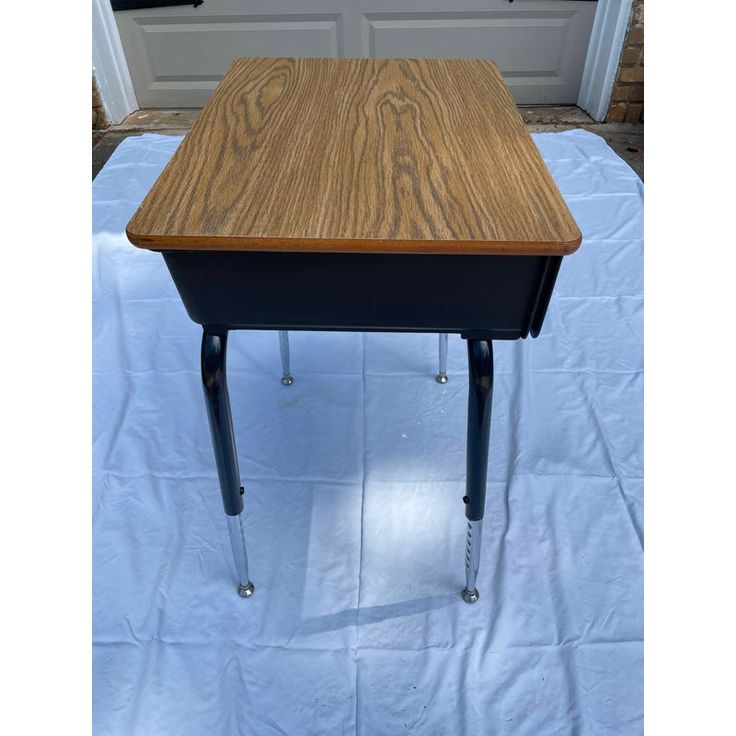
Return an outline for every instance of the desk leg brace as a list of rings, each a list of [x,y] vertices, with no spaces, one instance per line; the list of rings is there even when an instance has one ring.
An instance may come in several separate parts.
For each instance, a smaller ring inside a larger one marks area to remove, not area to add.
[[[243,526],[243,503],[239,472],[226,378],[227,333],[215,335],[204,332],[201,350],[201,372],[210,429],[224,509],[227,516],[228,529],[238,578],[238,595],[248,598],[254,591],[254,584],[249,580],[248,563]]]
[[[466,586],[462,593],[464,600],[469,603],[475,603],[479,597],[476,583],[479,566],[482,531],[482,520],[484,515],[493,387],[493,357],[491,340],[467,339],[469,376],[467,443],[466,456],[467,460],[466,481],[465,511],[468,522],[465,565],[466,569]]]

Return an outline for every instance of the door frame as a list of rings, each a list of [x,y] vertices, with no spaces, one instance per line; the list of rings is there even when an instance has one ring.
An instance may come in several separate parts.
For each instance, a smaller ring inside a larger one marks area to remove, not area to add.
[[[124,51],[117,26],[109,0],[92,0],[92,65],[101,99],[110,124],[118,124],[128,115],[139,108]]]
[[[598,6],[596,10],[577,103],[585,111],[596,121],[605,121],[609,107],[612,91],[619,65],[621,55],[630,17],[633,0],[598,0]]]
[[[577,104],[597,121],[605,120],[629,20],[633,0],[598,0],[597,7],[583,73]],[[96,75],[98,87],[108,118],[112,124],[120,123],[125,117],[139,108],[120,37],[109,0],[93,0],[93,69]]]

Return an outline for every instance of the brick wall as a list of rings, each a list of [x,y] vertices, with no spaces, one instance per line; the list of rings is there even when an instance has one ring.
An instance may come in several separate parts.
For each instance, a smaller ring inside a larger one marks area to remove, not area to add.
[[[99,129],[108,127],[109,123],[100,97],[99,92],[94,74],[93,73],[92,80],[92,129]]]
[[[624,43],[616,79],[613,87],[611,101],[607,118],[607,122],[618,122],[635,123],[643,121],[644,113],[644,0],[634,0],[632,7],[630,23]]]

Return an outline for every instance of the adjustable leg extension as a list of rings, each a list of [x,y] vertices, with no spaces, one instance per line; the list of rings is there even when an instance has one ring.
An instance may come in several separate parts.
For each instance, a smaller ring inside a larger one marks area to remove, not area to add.
[[[438,373],[435,378],[437,382],[443,384],[448,381],[447,370],[448,333],[441,333],[439,336],[439,368]]]

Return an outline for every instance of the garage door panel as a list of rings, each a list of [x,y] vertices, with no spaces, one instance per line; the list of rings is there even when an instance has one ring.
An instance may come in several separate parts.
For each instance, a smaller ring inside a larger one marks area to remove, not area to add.
[[[493,11],[466,13],[367,13],[363,15],[363,49],[366,56],[413,58],[436,57],[493,59],[499,66],[516,101],[521,104],[572,104],[577,100],[586,46],[571,44],[569,36],[587,32],[589,38],[595,4],[568,2],[570,9],[511,12]]]
[[[341,14],[304,14],[219,16],[215,15],[202,16],[148,15],[128,18],[125,23],[126,49],[130,48],[138,61],[131,70],[140,107],[202,107],[233,60],[241,56],[282,56],[333,57],[342,55]]]

